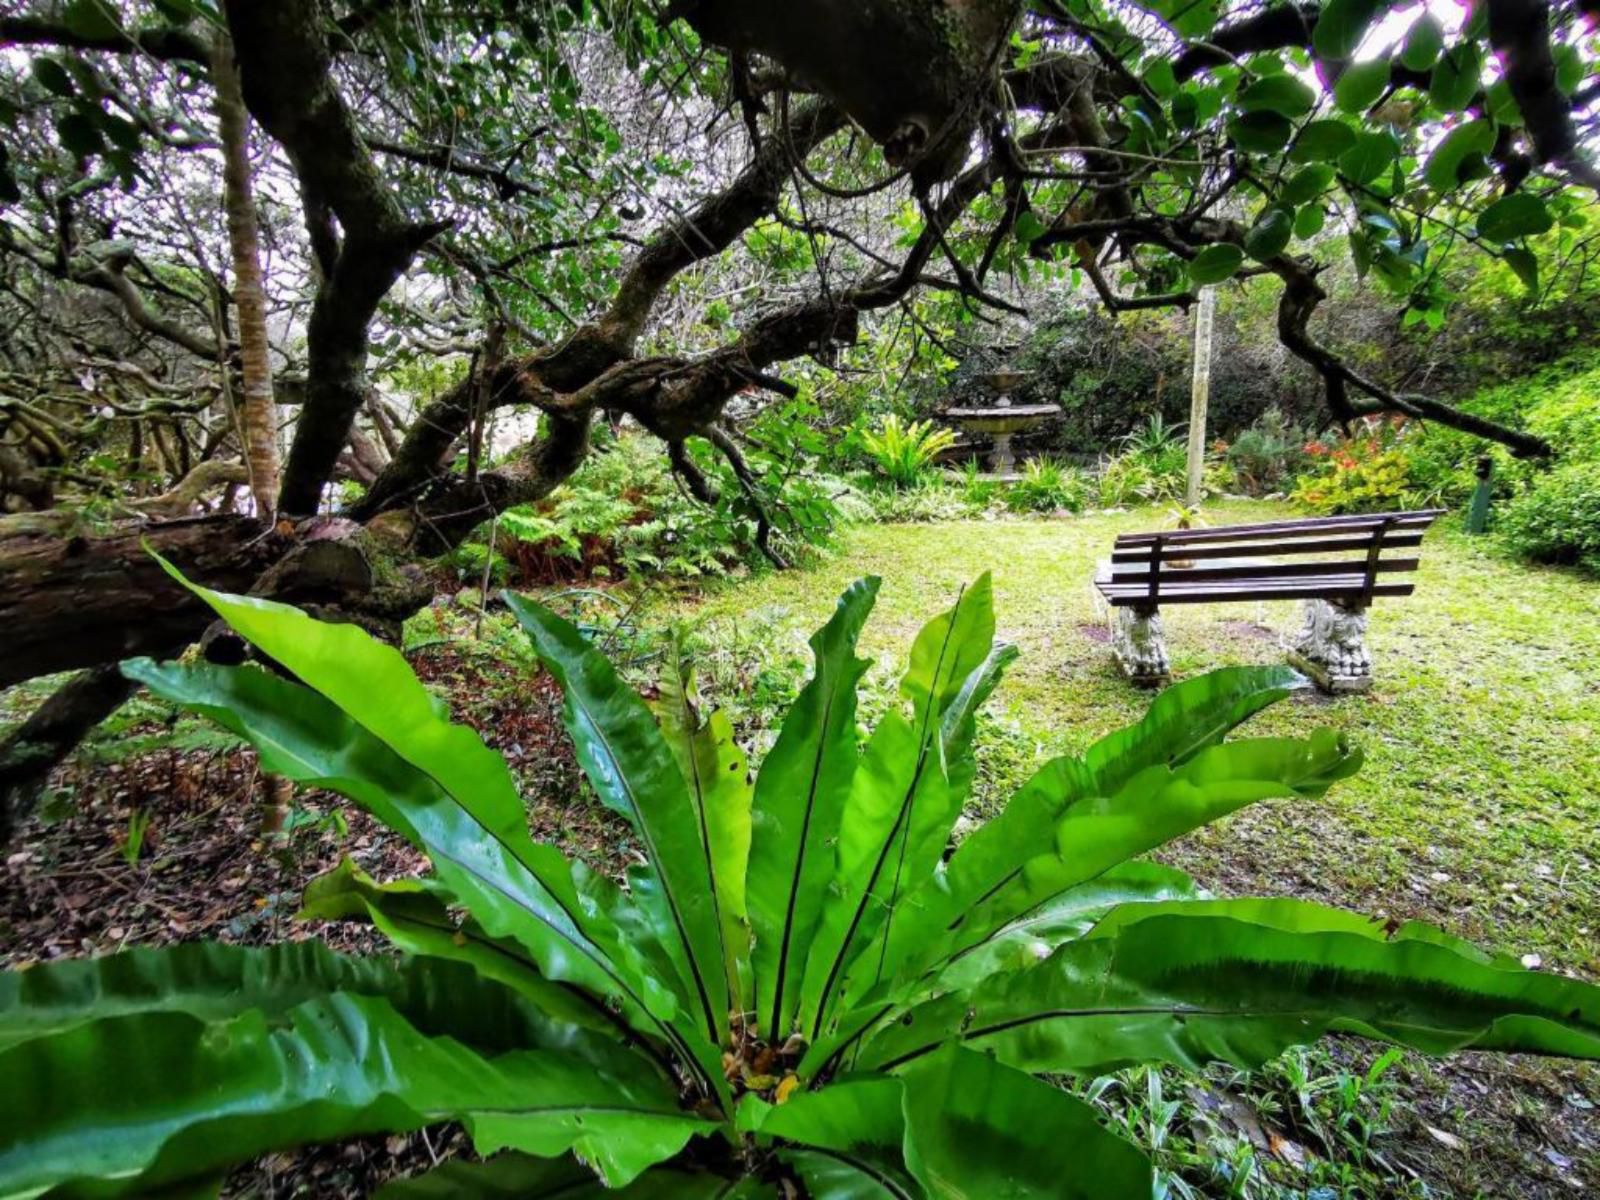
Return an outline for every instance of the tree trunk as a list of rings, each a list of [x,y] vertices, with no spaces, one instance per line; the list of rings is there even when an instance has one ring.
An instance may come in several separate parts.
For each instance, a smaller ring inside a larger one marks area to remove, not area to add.
[[[781,4],[751,3],[747,0],[676,0],[668,12],[683,16],[706,40],[731,50],[738,59],[753,51],[779,61],[789,74],[835,101],[881,145],[890,164],[909,169],[921,187],[949,178],[962,168],[981,107],[997,76],[997,59],[1017,16],[1016,0],[794,0]]]
[[[263,773],[262,784],[262,803],[260,831],[269,844],[273,841],[283,839],[292,806],[294,790],[292,781],[282,775]]]
[[[211,68],[223,154],[224,201],[234,275],[233,291],[241,356],[242,395],[239,416],[244,453],[257,515],[269,522],[276,512],[279,483],[279,464],[276,437],[277,414],[274,400],[266,312],[266,298],[260,262],[259,242],[248,149],[249,117],[242,96],[232,43],[226,32],[217,31]]]
[[[88,732],[124,703],[134,688],[114,664],[83,671],[52,695],[28,720],[0,744],[0,846],[6,845],[16,829],[34,809],[51,772]]]
[[[191,580],[221,591],[250,594],[298,605],[320,619],[355,623],[381,639],[398,640],[402,622],[432,599],[432,584],[419,566],[397,559],[392,546],[377,534],[344,520],[305,521],[291,533],[262,530],[252,516],[215,516],[131,527],[95,537],[72,532],[68,517],[29,514],[0,519],[0,630],[6,630],[5,653],[0,655],[0,689],[38,676],[105,664],[140,655],[172,655],[200,637],[212,618],[208,608],[168,575],[150,551],[158,552]]]
[[[206,626],[208,609],[167,575],[147,547],[163,555],[190,578],[227,591],[248,592],[266,567],[283,555],[286,541],[276,536],[263,537],[254,518],[229,516],[190,519],[133,528],[98,536],[48,528],[37,518],[25,524],[17,518],[0,521],[0,629],[5,631],[5,652],[0,655],[0,689],[40,675],[113,663],[130,656],[172,654],[196,639]]]
[[[73,516],[58,513],[17,515],[0,520],[0,628],[6,631],[0,662],[0,689],[40,676],[85,668],[0,747],[0,846],[31,809],[50,772],[86,732],[117,707],[128,693],[117,664],[132,656],[169,657],[202,637],[214,620],[211,610],[167,574],[151,550],[175,565],[190,580],[224,591],[265,596],[297,605],[320,619],[352,622],[384,640],[398,641],[403,621],[432,598],[432,584],[418,567],[394,560],[383,541],[349,521],[311,521],[289,533],[261,529],[254,516],[216,516],[129,527],[96,537],[75,532]],[[202,644],[215,661],[240,662],[247,649],[219,623]],[[269,833],[287,803],[283,789],[268,783],[263,823]]]
[[[314,516],[348,438],[350,425],[369,393],[365,377],[370,322],[381,300],[427,242],[451,225],[451,221],[412,222],[376,166],[356,120],[332,80],[332,55],[323,30],[324,6],[317,0],[227,0],[224,7],[237,55],[243,96],[253,118],[283,145],[299,180],[319,282],[308,321],[306,400],[284,468],[278,499],[278,510],[296,516]]]
[[[1203,286],[1200,290],[1200,298],[1195,322],[1193,375],[1188,445],[1186,504],[1191,509],[1199,507],[1203,498],[1205,457],[1216,288]]]

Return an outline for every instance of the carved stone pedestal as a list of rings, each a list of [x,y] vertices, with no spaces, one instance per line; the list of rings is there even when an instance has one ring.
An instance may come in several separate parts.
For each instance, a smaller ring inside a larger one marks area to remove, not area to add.
[[[1289,649],[1289,661],[1314,681],[1326,693],[1364,692],[1372,687],[1372,661],[1366,644],[1367,608],[1363,605],[1316,599],[1303,600],[1304,624]]]
[[[1120,666],[1129,679],[1138,686],[1155,687],[1163,686],[1170,681],[1170,666],[1159,609],[1123,606],[1114,608],[1112,631],[1114,652]]]

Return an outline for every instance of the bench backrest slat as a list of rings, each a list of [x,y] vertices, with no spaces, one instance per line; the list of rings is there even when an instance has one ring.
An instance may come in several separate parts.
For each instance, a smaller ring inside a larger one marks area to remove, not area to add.
[[[1347,534],[1312,540],[1300,540],[1283,543],[1263,538],[1247,541],[1194,545],[1164,546],[1163,557],[1169,561],[1173,559],[1194,560],[1225,558],[1258,558],[1276,555],[1337,554],[1346,552],[1365,554],[1374,540],[1371,533],[1353,535]],[[1413,548],[1422,545],[1422,531],[1387,531],[1381,541],[1383,550]],[[1114,564],[1136,563],[1147,564],[1151,560],[1153,543],[1140,546],[1115,548],[1111,557]]]
[[[1360,535],[1381,528],[1426,530],[1445,510],[1422,510],[1414,512],[1371,514],[1357,516],[1316,518],[1282,522],[1119,535],[1115,542],[1116,548],[1130,548],[1151,544],[1158,536],[1168,546],[1225,541],[1258,540],[1293,540],[1334,535]]]

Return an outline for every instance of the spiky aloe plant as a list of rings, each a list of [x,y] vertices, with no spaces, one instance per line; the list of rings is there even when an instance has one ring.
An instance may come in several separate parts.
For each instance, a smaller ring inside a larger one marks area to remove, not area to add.
[[[257,746],[265,769],[345,794],[430,854],[431,876],[381,885],[348,864],[308,888],[307,913],[372,921],[403,953],[364,961],[307,942],[256,950],[197,944],[45,966],[0,978],[0,1196],[212,1193],[229,1165],[289,1145],[460,1120],[483,1156],[392,1187],[394,1196],[645,1197],[1148,1197],[1152,1171],[1140,1152],[1101,1126],[1092,1108],[1034,1073],[1092,1074],[1135,1063],[1252,1065],[1333,1029],[1443,1053],[1468,1046],[1600,1058],[1600,988],[1520,969],[1420,924],[1396,927],[1302,901],[1206,898],[1182,873],[1134,857],[1256,800],[1317,796],[1360,763],[1338,735],[1224,740],[1241,721],[1283,696],[1295,677],[1279,668],[1222,670],[1168,689],[1138,724],[1043,766],[994,820],[946,854],[972,779],[974,718],[1013,655],[995,641],[989,580],[980,579],[916,638],[895,708],[858,744],[856,643],[879,583],[855,583],[812,643],[816,666],[754,780],[722,714],[702,716],[682,678],[668,678],[655,714],[573,627],[534,603],[507,597],[566,696],[566,723],[598,797],[630,823],[643,858],[624,886],[534,841],[506,764],[446,714],[391,647],[268,601],[199,592],[235,629],[300,682],[255,668],[130,662],[127,673],[173,703],[211,716]]]

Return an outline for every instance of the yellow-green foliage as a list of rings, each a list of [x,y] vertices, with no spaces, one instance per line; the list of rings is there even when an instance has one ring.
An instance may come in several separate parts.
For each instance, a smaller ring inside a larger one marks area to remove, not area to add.
[[[1321,465],[1299,479],[1293,498],[1320,514],[1337,514],[1388,511],[1408,507],[1417,500],[1409,462],[1404,449],[1378,432],[1343,440],[1333,445],[1314,443],[1309,449]]]
[[[1579,565],[1600,573],[1600,364],[1590,355],[1588,368],[1562,376],[1547,372],[1520,386],[1519,398],[1530,399],[1525,427],[1550,442],[1558,457],[1554,469],[1533,475],[1524,468],[1514,497],[1501,516],[1498,527],[1508,545],[1519,554],[1537,561]]]
[[[1600,574],[1600,456],[1584,461],[1572,461],[1539,478],[1530,489],[1515,499],[1505,512],[1500,527],[1506,541],[1518,553],[1537,561],[1579,565]]]
[[[1548,440],[1562,459],[1590,461],[1600,458],[1600,365],[1558,384],[1529,411],[1528,430]]]

